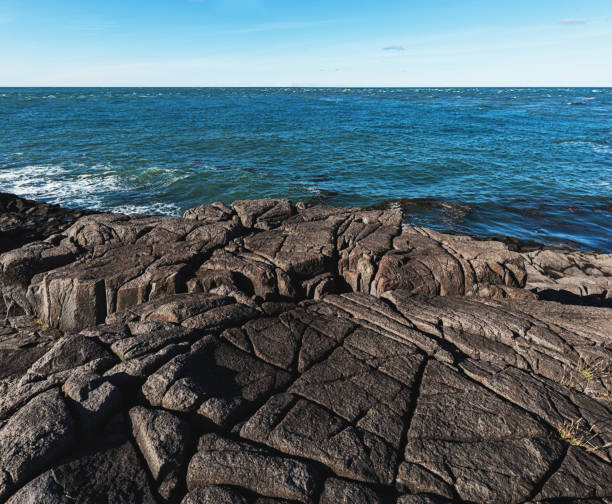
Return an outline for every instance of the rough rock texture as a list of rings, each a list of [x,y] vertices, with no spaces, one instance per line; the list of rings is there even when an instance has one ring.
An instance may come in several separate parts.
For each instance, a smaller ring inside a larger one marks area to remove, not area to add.
[[[422,228],[402,227],[400,212],[293,205],[287,200],[260,200],[200,206],[177,218],[99,214],[83,215],[53,207],[49,210],[67,217],[58,227],[39,225],[40,205],[3,195],[0,223],[14,222],[14,230],[3,236],[0,264],[0,350],[0,502],[23,503],[113,502],[226,503],[378,503],[423,504],[447,502],[612,502],[612,312],[609,306],[612,256],[555,250],[515,251],[503,243],[442,234]]]
[[[65,209],[58,206],[21,198],[11,194],[0,193],[0,253],[19,247],[27,243],[47,238],[63,231],[83,216],[94,212],[89,211]]]

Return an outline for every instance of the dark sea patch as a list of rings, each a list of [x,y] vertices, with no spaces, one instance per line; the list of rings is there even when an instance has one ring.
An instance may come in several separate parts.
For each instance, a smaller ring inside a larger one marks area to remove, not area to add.
[[[179,215],[187,208],[215,201],[229,203],[237,199],[281,197],[336,205],[367,207],[394,203],[403,209],[406,223],[479,236],[506,236],[554,245],[573,244],[582,248],[612,251],[612,89],[564,88],[225,88],[0,88],[0,190],[65,206],[124,212],[143,212]]]

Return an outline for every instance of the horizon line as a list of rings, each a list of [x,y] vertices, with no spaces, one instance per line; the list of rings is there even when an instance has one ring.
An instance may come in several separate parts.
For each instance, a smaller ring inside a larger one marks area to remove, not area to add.
[[[148,88],[199,89],[261,89],[265,88],[274,89],[339,89],[343,88],[356,89],[451,89],[463,88],[466,89],[472,88],[488,89],[523,89],[546,88],[558,89],[565,88],[581,88],[585,89],[596,88],[612,89],[612,84],[600,85],[560,85],[555,85],[407,85],[294,85],[183,85],[185,86],[177,85],[0,85],[0,89],[59,89],[82,88],[96,89],[107,88]]]

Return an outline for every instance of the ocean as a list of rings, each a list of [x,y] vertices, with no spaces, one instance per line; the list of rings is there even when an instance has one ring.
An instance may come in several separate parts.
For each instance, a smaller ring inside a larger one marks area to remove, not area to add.
[[[427,226],[442,231],[486,237],[508,236],[550,244],[612,252],[612,88],[0,88],[0,191],[68,206],[112,211],[179,215],[187,208],[216,201],[230,203],[235,199],[288,197],[295,201],[312,201],[341,206],[398,206],[403,208],[406,224]]]

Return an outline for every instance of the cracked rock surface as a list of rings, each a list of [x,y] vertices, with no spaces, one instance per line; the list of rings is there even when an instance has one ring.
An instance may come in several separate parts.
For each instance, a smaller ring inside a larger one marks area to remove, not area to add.
[[[189,210],[180,218],[70,211],[1,194],[0,213],[0,502],[91,503],[398,503],[490,502],[495,503],[612,502],[612,255],[544,249],[520,252],[501,242],[442,234],[425,228],[403,227],[400,212],[296,205],[287,200],[243,200],[228,206],[218,202]]]

